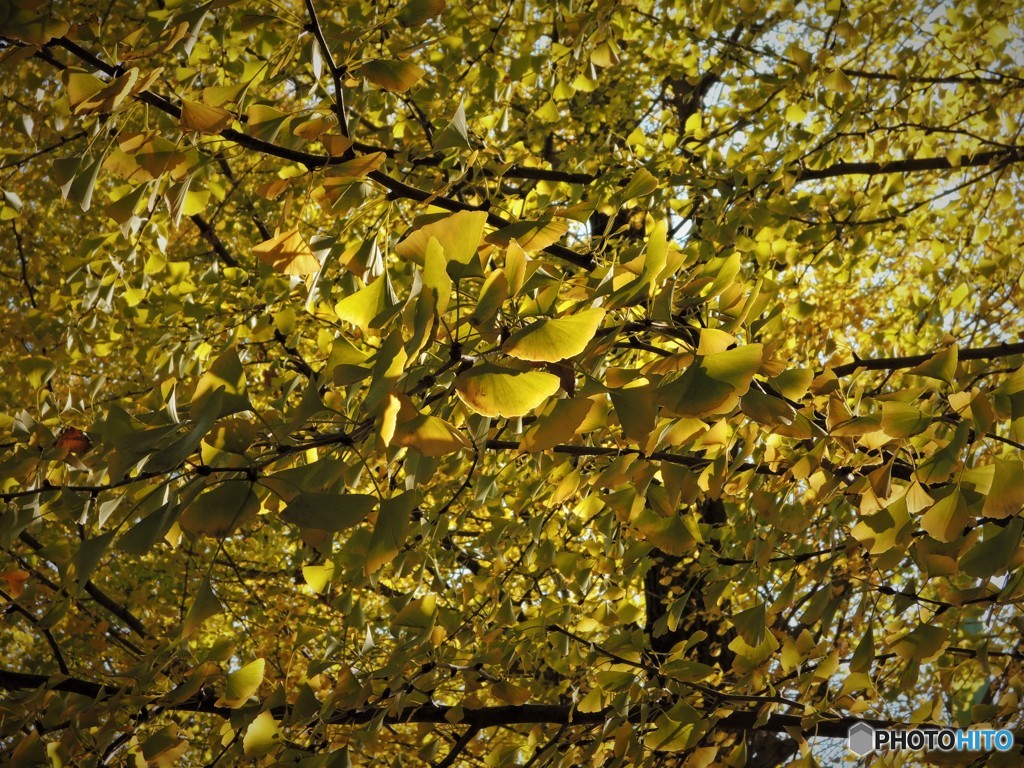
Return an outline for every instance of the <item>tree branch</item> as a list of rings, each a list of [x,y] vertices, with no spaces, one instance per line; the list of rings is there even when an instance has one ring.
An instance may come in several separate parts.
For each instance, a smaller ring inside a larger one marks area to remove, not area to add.
[[[936,352],[920,355],[859,360],[831,368],[832,372],[836,375],[842,377],[860,370],[896,370],[915,367],[931,359]],[[979,360],[1003,358],[1024,353],[1024,342],[1008,343],[1004,342],[990,347],[959,349],[957,355],[959,360]]]
[[[313,4],[312,0],[305,0],[305,4],[310,20],[310,26],[327,64],[333,83],[335,94],[335,112],[339,121],[339,125],[342,135],[346,138],[350,137],[342,85],[343,68],[337,65],[325,38]]]
[[[1024,147],[1010,147],[1010,148],[977,153],[965,156],[960,163],[954,165],[947,157],[938,157],[912,158],[882,162],[841,162],[819,169],[803,169],[796,173],[796,183],[853,175],[876,175],[900,173],[917,173],[941,170],[958,170],[964,168],[989,165],[995,163],[1006,165],[1024,160]]]
[[[229,128],[221,131],[218,135],[243,147],[264,154],[304,165],[310,170],[346,162],[349,158],[313,154],[280,146]],[[409,185],[379,170],[370,173],[369,177],[387,189],[393,199],[407,199],[419,202],[429,202],[437,207],[453,212],[469,210],[486,210],[485,207],[471,205]],[[110,76],[116,75],[118,69],[66,38],[57,38],[49,45],[58,45],[83,61]],[[590,253],[579,253],[563,245],[551,244],[544,249],[548,254],[579,268],[591,269],[597,264]],[[135,98],[177,119],[181,116],[181,109],[166,98],[149,91],[135,94]],[[488,223],[497,228],[508,226],[513,222],[488,211]],[[45,48],[35,53],[38,57],[59,68],[64,68],[63,64],[54,58]]]
[[[473,729],[540,724],[589,725],[603,724],[619,715],[608,708],[595,712],[580,712],[571,703],[499,705],[473,709],[429,703],[396,711],[384,707],[337,710],[326,718],[326,723],[333,725],[357,725],[378,721],[388,724],[461,724]],[[736,711],[714,721],[711,729],[730,731],[763,731],[783,733],[795,728],[806,736],[845,739],[851,726],[861,723],[877,728],[899,728],[909,725],[900,721],[853,717],[826,718],[815,722],[812,718],[793,715],[773,714],[759,724],[759,711]],[[63,676],[51,677],[0,669],[0,690],[30,690],[43,688],[100,699],[123,693],[123,688]],[[203,692],[198,696],[164,708],[169,711],[205,713],[229,718],[233,710],[215,704],[212,693]],[[629,722],[650,723],[657,712],[671,707],[676,701],[666,699],[655,708],[637,706],[628,711],[626,718]],[[270,710],[275,719],[284,719],[287,715],[285,706]]]

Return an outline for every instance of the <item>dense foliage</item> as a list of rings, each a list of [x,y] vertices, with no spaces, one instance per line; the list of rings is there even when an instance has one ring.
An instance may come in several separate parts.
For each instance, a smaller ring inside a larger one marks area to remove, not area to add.
[[[1008,2],[625,0],[210,0],[0,0],[0,313],[3,330],[0,390],[0,644],[0,751],[5,765],[807,766],[839,759],[848,727],[857,721],[1019,727],[1024,625],[1024,344],[1021,175],[1024,80],[1021,11]],[[1018,749],[966,757],[980,765],[1020,765]],[[920,764],[922,755],[890,755],[885,765]]]

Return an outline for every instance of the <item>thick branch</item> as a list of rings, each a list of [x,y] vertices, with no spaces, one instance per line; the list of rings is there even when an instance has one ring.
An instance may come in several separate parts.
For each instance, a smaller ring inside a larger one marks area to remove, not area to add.
[[[838,366],[831,369],[836,376],[845,376],[860,370],[896,370],[916,367],[932,358],[935,353],[920,355],[860,360]],[[958,360],[979,360],[1005,358],[1015,355],[1024,354],[1024,342],[1010,343],[1003,343],[987,347],[962,349],[958,350],[957,354]]]
[[[795,174],[797,183],[851,175],[877,175],[899,173],[917,173],[941,170],[951,170],[988,165],[996,163],[1006,165],[1024,160],[1024,148],[1014,147],[1005,149],[977,153],[963,157],[959,163],[955,164],[945,157],[912,158],[882,162],[841,162],[819,169],[805,169]]]
[[[473,709],[432,704],[426,704],[398,711],[381,708],[338,710],[328,717],[327,723],[335,725],[358,725],[380,720],[388,724],[414,723],[460,724],[476,730],[504,726],[543,724],[598,725],[616,717],[616,713],[609,709],[593,712],[580,712],[570,703],[489,706]],[[849,728],[855,724],[864,723],[877,728],[899,727],[904,725],[897,721],[850,717],[827,719],[816,722],[794,715],[773,714],[758,726],[758,711],[737,711],[716,720],[712,728],[727,731],[758,730],[779,733],[795,728],[806,736],[845,739]],[[55,678],[0,669],[0,690],[29,690],[42,688],[100,699],[121,693],[123,689],[63,676]],[[225,717],[230,716],[231,710],[215,704],[212,695],[203,695],[165,708],[174,711],[207,713]],[[653,711],[636,707],[627,713],[627,720],[634,722],[650,722]],[[287,714],[283,707],[270,710],[275,717],[282,720]]]
[[[199,214],[193,214],[190,218],[195,223],[201,234],[213,248],[215,252],[222,262],[228,266],[234,267],[238,267],[239,263],[229,251],[216,233],[211,225]]]

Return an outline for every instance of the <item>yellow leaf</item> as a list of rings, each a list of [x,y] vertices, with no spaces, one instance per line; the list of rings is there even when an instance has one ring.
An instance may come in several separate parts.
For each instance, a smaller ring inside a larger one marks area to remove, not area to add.
[[[425,456],[434,457],[472,448],[470,441],[452,425],[440,418],[426,414],[419,414],[412,419],[397,425],[391,443],[397,446],[414,448]]]
[[[221,107],[210,106],[200,102],[182,99],[182,106],[179,124],[182,130],[210,134],[216,134],[230,127],[233,117],[231,113]]]
[[[806,111],[797,104],[790,104],[785,111],[785,119],[791,123],[801,123],[806,119],[807,115]]]
[[[264,679],[265,659],[259,658],[228,675],[226,689],[223,695],[216,701],[216,705],[232,708],[237,708],[245,704],[252,695],[258,690]]]
[[[296,228],[276,236],[253,247],[252,252],[277,271],[285,274],[306,277],[317,272],[320,267],[320,262],[314,255],[309,246]]]
[[[484,363],[460,374],[455,381],[456,390],[460,398],[470,409],[485,416],[513,418],[527,414],[556,392],[559,386],[559,377],[540,371],[517,371],[488,363]]]
[[[590,308],[558,319],[544,318],[532,323],[510,336],[503,347],[503,351],[512,357],[529,361],[556,362],[576,356],[583,352],[594,337],[604,317],[605,311],[599,308]]]
[[[367,61],[360,69],[360,73],[372,84],[382,89],[394,92],[404,92],[408,90],[425,74],[425,70],[410,62],[391,60],[377,60]]]
[[[466,264],[476,257],[487,218],[486,211],[462,211],[438,216],[423,217],[414,222],[413,231],[394,248],[400,256],[422,263],[429,242],[432,237],[437,239],[443,250],[446,259],[457,264]]]
[[[423,597],[410,602],[397,614],[393,621],[394,625],[414,628],[427,629],[432,628],[437,611],[437,602],[436,595],[429,593]]]
[[[279,742],[281,738],[277,722],[269,711],[263,711],[249,725],[243,738],[243,749],[245,756],[250,758],[258,757],[270,751]]]

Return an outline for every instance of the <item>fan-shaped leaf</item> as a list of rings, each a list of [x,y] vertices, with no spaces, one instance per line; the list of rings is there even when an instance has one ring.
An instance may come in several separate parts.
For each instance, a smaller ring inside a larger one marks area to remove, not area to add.
[[[537,407],[548,397],[555,393],[560,385],[558,377],[549,373],[538,371],[517,371],[492,364],[485,363],[460,374],[455,381],[457,393],[470,409],[485,416],[510,418],[525,415]]]
[[[510,336],[503,347],[505,353],[516,358],[533,361],[555,362],[575,356],[583,352],[594,336],[604,317],[604,310],[599,308],[591,308],[555,319],[543,318],[530,324]]]

